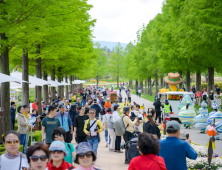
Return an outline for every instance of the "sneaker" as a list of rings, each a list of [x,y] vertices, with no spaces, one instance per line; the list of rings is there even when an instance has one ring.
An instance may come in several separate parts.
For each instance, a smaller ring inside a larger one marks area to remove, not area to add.
[[[117,151],[117,153],[124,153],[121,151]]]
[[[110,152],[114,152],[114,149],[109,149]]]
[[[125,161],[125,164],[129,164],[130,162],[129,161]]]

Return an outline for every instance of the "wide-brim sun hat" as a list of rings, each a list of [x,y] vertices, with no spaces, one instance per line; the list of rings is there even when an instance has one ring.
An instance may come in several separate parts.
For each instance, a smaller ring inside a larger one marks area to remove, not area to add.
[[[65,156],[64,157],[68,156],[69,153],[68,152],[66,149],[65,144],[63,142],[59,141],[53,141],[50,146],[49,149],[49,151],[63,151]]]
[[[171,86],[174,86],[175,84],[175,86],[183,82],[182,78],[181,78],[179,73],[171,73],[173,72],[169,73],[168,74],[165,78],[164,76],[164,81]]]
[[[74,159],[75,162],[78,155],[79,154],[89,152],[93,152],[91,153],[95,156],[93,157],[96,157],[96,154],[93,150],[91,146],[88,142],[83,142],[79,143],[76,147],[76,157]]]

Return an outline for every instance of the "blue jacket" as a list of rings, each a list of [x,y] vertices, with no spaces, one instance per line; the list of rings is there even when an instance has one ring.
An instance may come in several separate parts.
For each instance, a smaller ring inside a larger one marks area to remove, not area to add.
[[[63,114],[60,113],[60,111],[56,113],[58,114],[55,116],[59,119],[61,127],[65,129],[66,132],[70,131],[69,130],[69,126],[72,126],[73,124],[71,120],[70,115],[69,116],[68,112],[63,112]]]
[[[89,108],[92,108],[96,110],[96,116],[98,119],[99,115],[100,111],[101,111],[101,107],[97,104],[96,103],[94,104]]]
[[[159,156],[163,157],[166,165],[167,170],[187,170],[186,157],[187,157],[194,160],[197,158],[197,154],[195,150],[189,145],[189,143],[183,140],[179,140],[177,137],[167,137],[166,139],[162,140],[160,140],[160,149]]]

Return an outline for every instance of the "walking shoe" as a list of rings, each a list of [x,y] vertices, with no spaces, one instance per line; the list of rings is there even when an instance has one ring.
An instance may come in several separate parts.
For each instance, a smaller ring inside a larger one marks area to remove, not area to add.
[[[110,152],[114,152],[114,149],[109,149]]]
[[[105,147],[107,148],[108,147],[108,143],[106,143]]]
[[[117,153],[124,153],[121,151],[117,151]]]
[[[114,152],[117,152],[117,150],[114,150]]]
[[[129,164],[130,162],[129,161],[125,161],[125,164]]]

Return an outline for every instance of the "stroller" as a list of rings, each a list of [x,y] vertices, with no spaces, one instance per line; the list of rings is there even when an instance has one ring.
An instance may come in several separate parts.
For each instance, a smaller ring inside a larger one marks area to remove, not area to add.
[[[122,146],[122,149],[126,149],[126,156],[128,161],[130,162],[133,158],[138,156],[140,155],[139,151],[137,147],[138,143],[138,138],[136,138],[138,137],[134,138],[129,141]]]

